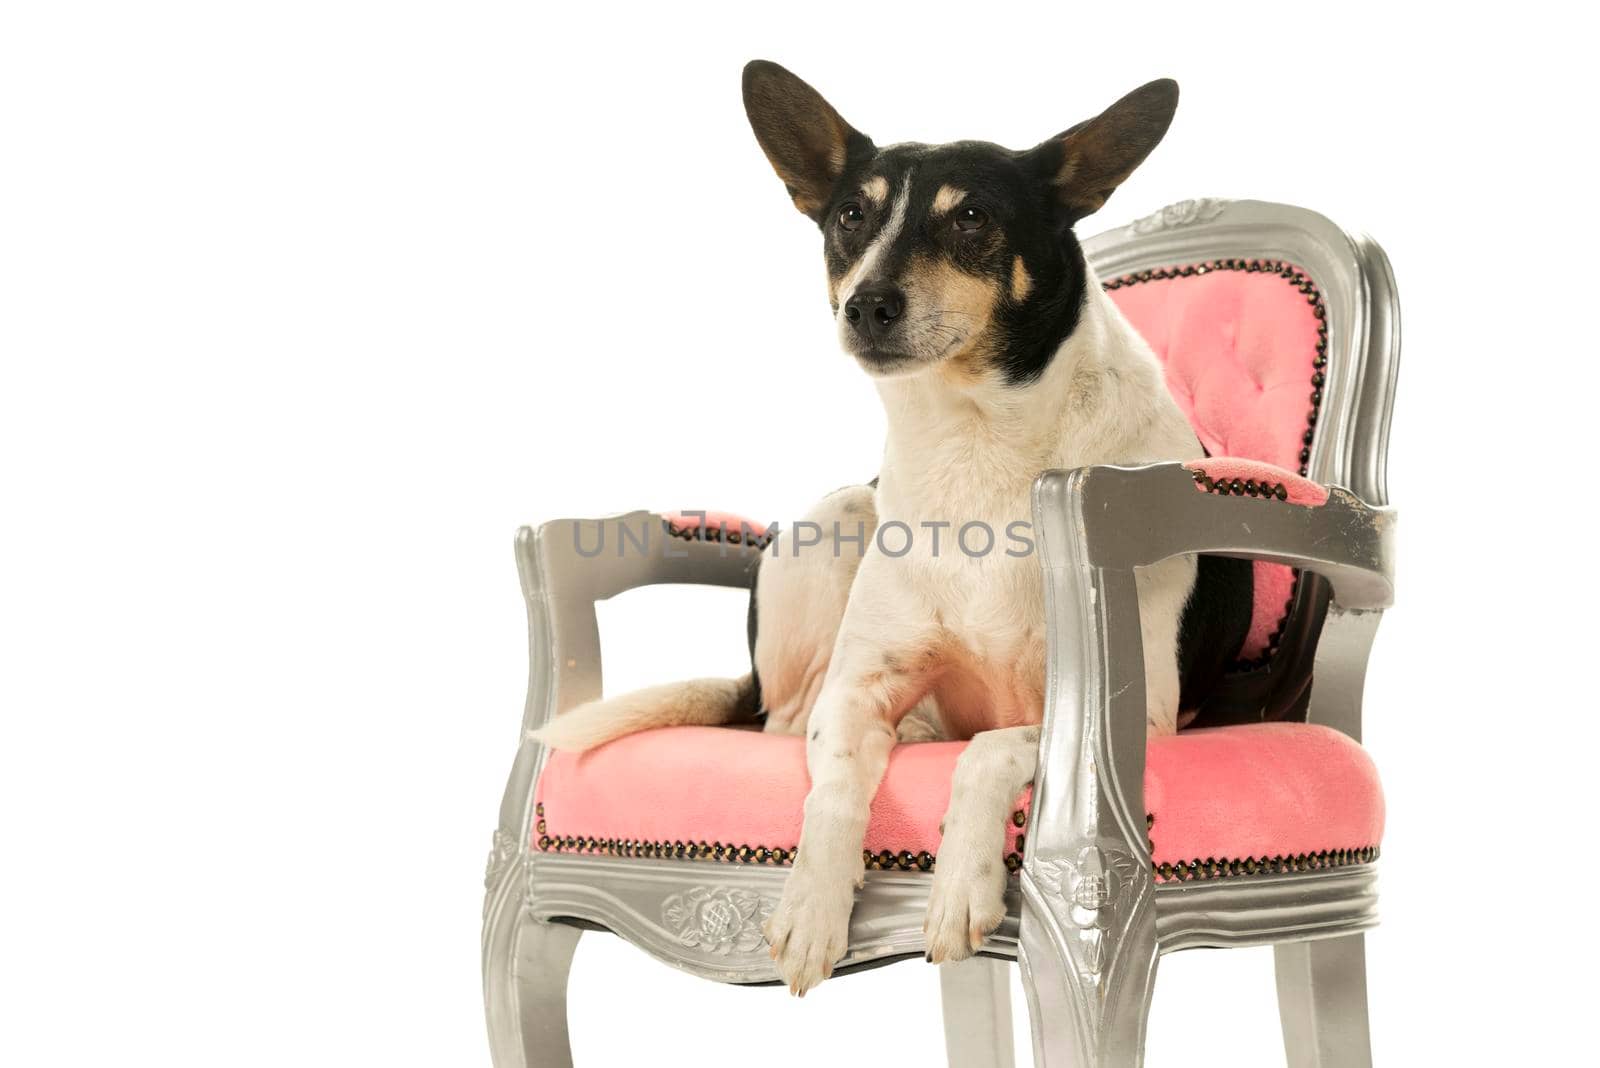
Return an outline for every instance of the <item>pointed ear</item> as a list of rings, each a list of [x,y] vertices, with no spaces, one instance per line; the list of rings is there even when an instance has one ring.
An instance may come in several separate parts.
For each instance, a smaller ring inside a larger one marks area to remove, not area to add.
[[[1177,82],[1162,78],[1146,84],[1123,97],[1099,115],[1077,125],[1030,151],[1046,170],[1057,195],[1073,223],[1099,209],[1114,190],[1135,170],[1162,139],[1175,113],[1179,94]]]
[[[850,161],[872,152],[872,141],[852,128],[819,93],[786,69],[768,61],[757,60],[746,64],[743,74],[743,96],[747,114],[757,140],[800,211],[819,223],[836,183]]]

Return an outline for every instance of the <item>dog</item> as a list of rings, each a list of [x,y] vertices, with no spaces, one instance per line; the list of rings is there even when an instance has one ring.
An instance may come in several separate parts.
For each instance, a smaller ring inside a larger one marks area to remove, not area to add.
[[[535,733],[548,746],[581,750],[644,727],[764,720],[764,730],[805,735],[811,784],[795,863],[765,931],[780,977],[799,996],[828,976],[845,952],[854,891],[864,882],[862,848],[871,802],[896,742],[942,738],[971,739],[956,765],[925,921],[928,960],[945,963],[971,956],[1005,917],[1004,825],[1016,797],[1034,776],[1044,702],[1046,626],[1038,561],[1012,547],[976,555],[954,544],[958,528],[974,523],[1027,542],[1031,485],[1047,469],[1196,459],[1205,453],[1167,388],[1156,356],[1105,295],[1073,234],[1162,140],[1175,112],[1179,88],[1169,79],[1144,84],[1099,114],[1024,152],[979,142],[875,146],[810,86],[777,64],[755,60],[743,72],[744,103],[757,140],[797,208],[822,230],[830,302],[841,347],[873,378],[887,411],[888,435],[877,480],[831,493],[805,517],[820,530],[848,530],[859,552],[801,552],[780,534],[759,563],[751,612],[752,673],[744,677],[671,684],[575,708]],[[1196,708],[1244,640],[1251,610],[1248,563],[1180,556],[1137,573],[1150,734],[1175,732],[1181,708]]]

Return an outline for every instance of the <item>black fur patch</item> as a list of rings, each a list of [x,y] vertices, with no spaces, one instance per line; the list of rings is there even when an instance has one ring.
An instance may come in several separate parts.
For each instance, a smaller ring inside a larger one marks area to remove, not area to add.
[[[945,263],[991,287],[995,295],[993,317],[980,345],[1009,384],[1022,386],[1038,378],[1056,350],[1077,326],[1085,294],[1085,261],[1068,212],[1058,201],[1050,182],[1059,157],[1036,150],[1020,152],[983,142],[959,142],[942,146],[896,145],[850,164],[819,222],[825,238],[825,258],[830,277],[837,281],[860,259],[890,219],[897,199],[906,196],[905,218],[896,238],[876,267],[875,276],[895,283],[914,261]],[[935,196],[946,185],[966,193],[958,208],[982,211],[988,222],[975,234],[958,230],[950,212],[934,212]],[[1014,263],[1019,256],[1028,275],[1027,293],[1020,302],[1012,298]],[[875,178],[885,179],[889,192],[882,205],[861,194],[862,185]],[[847,208],[859,208],[865,217],[856,229],[846,229],[841,218]],[[908,319],[930,310],[913,307],[907,309]]]
[[[767,711],[763,697],[760,677],[756,668],[755,653],[759,622],[757,584],[761,555],[757,554],[750,569],[749,592],[749,601],[747,613],[747,637],[751,666],[750,671],[753,685],[754,717],[764,721]]]
[[[1023,152],[976,140],[941,145],[901,144],[882,148],[847,122],[815,89],[777,64],[757,59],[746,65],[743,78],[745,108],[757,140],[797,205],[823,229],[831,294],[846,346],[872,373],[891,374],[948,362],[958,381],[997,378],[1015,387],[1034,382],[1078,323],[1085,295],[1085,265],[1072,226],[1100,206],[1163,138],[1178,103],[1178,86],[1169,79],[1154,80],[1125,95],[1106,110]],[[869,269],[853,271],[876,242],[883,246]],[[899,216],[904,222],[880,242],[885,226]],[[958,197],[938,197],[945,186]]]
[[[1192,593],[1183,613],[1179,632],[1180,710],[1198,710],[1217,691],[1230,665],[1235,662],[1248,634],[1253,614],[1253,568],[1250,561],[1228,557],[1201,555],[1197,559],[1197,574]]]

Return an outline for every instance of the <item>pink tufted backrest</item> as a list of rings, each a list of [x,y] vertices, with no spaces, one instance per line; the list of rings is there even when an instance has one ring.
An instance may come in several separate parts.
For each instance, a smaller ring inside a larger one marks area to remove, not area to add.
[[[1210,455],[1249,458],[1305,475],[1326,366],[1326,308],[1315,285],[1301,269],[1278,261],[1230,259],[1158,268],[1106,280],[1104,284],[1117,306],[1148,342],[1165,367],[1167,384]],[[1242,653],[1245,663],[1260,664],[1273,652],[1293,595],[1294,573],[1284,565],[1256,564],[1256,599],[1251,631]]]

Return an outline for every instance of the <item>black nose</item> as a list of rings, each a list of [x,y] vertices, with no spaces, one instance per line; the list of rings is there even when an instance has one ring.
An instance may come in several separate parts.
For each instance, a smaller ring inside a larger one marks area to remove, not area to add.
[[[889,283],[869,283],[857,287],[844,308],[845,316],[856,332],[875,339],[882,337],[890,331],[904,311],[904,296],[898,288]]]

